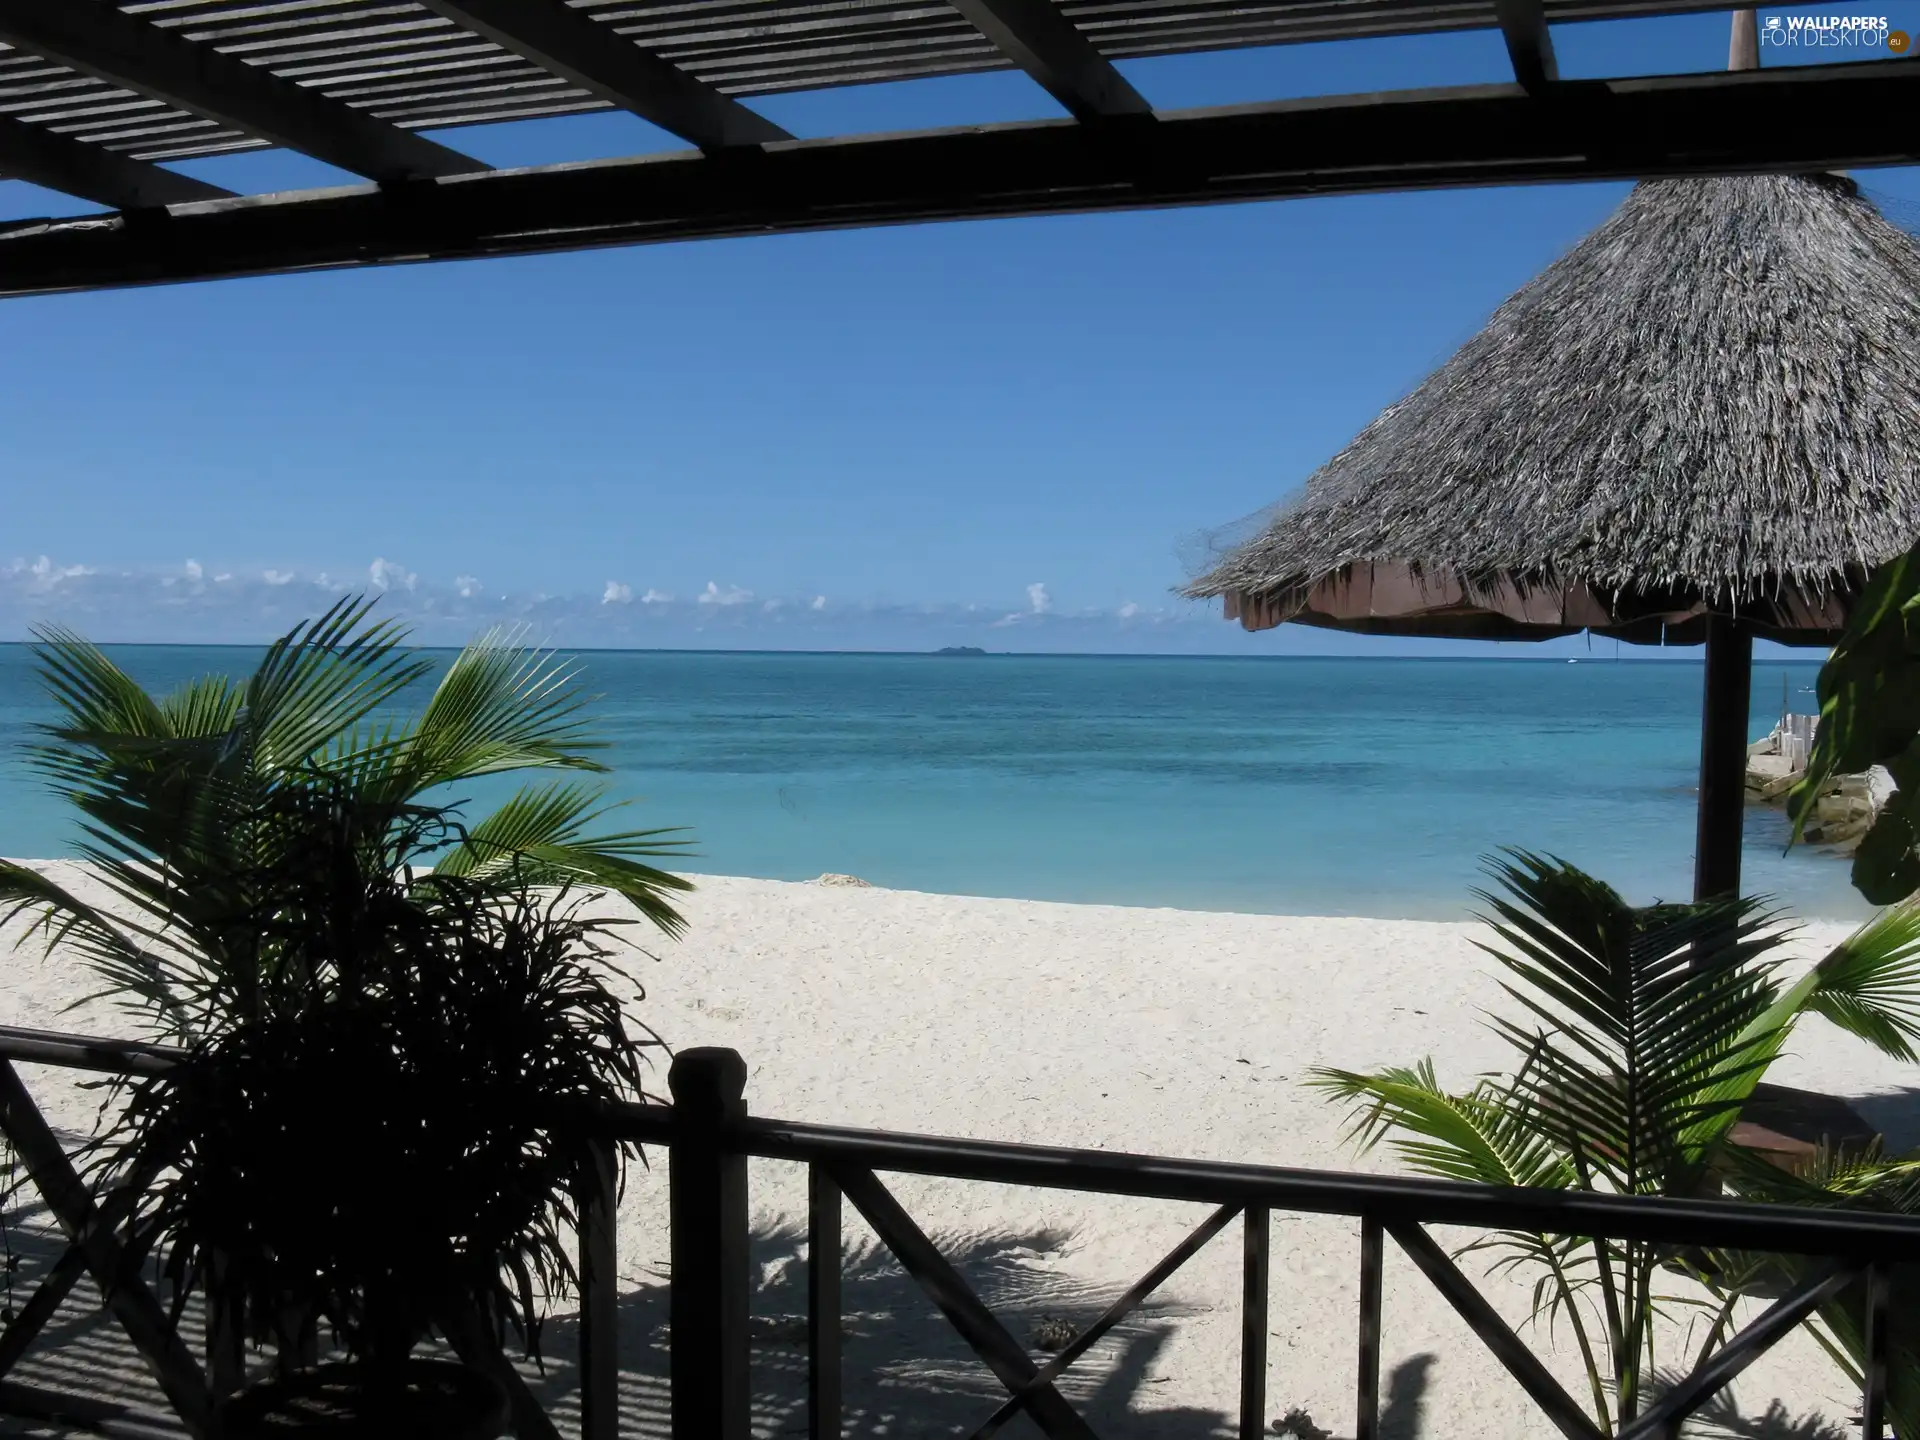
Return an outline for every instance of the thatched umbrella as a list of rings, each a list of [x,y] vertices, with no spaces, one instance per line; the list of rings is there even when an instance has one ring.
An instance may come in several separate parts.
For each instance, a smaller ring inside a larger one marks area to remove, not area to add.
[[[1632,642],[1707,645],[1695,891],[1701,897],[1738,889],[1753,637],[1821,647],[1835,641],[1867,570],[1920,540],[1920,247],[1839,177],[1819,175],[1672,180],[1640,184],[1604,224],[1515,295],[1442,367],[1309,478],[1303,494],[1218,558],[1184,593],[1225,599],[1226,615],[1253,631],[1293,621],[1371,634],[1532,640],[1586,630]]]

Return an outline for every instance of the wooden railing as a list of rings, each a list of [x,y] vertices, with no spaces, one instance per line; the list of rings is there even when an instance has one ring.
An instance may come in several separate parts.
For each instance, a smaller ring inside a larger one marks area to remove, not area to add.
[[[1054,1382],[1214,1238],[1237,1222],[1242,1236],[1240,1437],[1265,1433],[1270,1215],[1275,1211],[1350,1216],[1360,1220],[1357,1440],[1379,1440],[1382,1259],[1390,1236],[1564,1436],[1602,1440],[1603,1433],[1429,1234],[1431,1224],[1581,1236],[1814,1257],[1824,1263],[1668,1389],[1620,1433],[1635,1440],[1679,1435],[1680,1424],[1839,1290],[1864,1278],[1867,1357],[1862,1413],[1865,1440],[1885,1440],[1888,1267],[1920,1262],[1920,1218],[1704,1200],[1655,1199],[1236,1164],[827,1127],[751,1116],[744,1100],[745,1062],[730,1049],[682,1051],[670,1068],[671,1105],[626,1105],[603,1112],[597,1126],[607,1159],[594,1194],[581,1196],[581,1440],[614,1440],[620,1432],[611,1146],[624,1140],[667,1150],[671,1214],[670,1375],[672,1440],[747,1440],[750,1387],[748,1157],[808,1166],[808,1428],[814,1440],[841,1436],[842,1204],[851,1204],[1003,1387],[1007,1396],[972,1433],[983,1440],[1023,1411],[1054,1440],[1091,1440],[1095,1433]],[[1199,1225],[1058,1353],[1037,1364],[879,1178],[881,1172],[1188,1202],[1213,1207]],[[171,1330],[124,1248],[114,1199],[95,1207],[13,1067],[16,1061],[111,1071],[150,1071],[170,1062],[162,1048],[0,1027],[0,1124],[69,1241],[67,1251],[0,1337],[0,1381],[81,1273],[102,1281],[120,1320],[191,1435],[208,1435],[216,1384]],[[499,1351],[449,1326],[447,1338],[464,1359],[492,1370],[510,1390],[520,1440],[555,1436],[553,1423]]]

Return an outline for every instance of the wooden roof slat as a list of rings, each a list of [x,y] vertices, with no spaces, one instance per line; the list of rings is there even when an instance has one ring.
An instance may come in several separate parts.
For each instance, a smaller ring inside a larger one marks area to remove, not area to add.
[[[542,69],[707,151],[792,138],[789,132],[613,30],[556,0],[421,0],[435,12],[529,60]]]
[[[25,181],[123,211],[231,197],[233,191],[72,138],[44,126],[8,117],[0,117],[0,175]]]
[[[1609,81],[1560,81],[1549,104],[1510,85],[1303,100],[1160,115],[1156,124],[1108,128],[1043,120],[909,135],[774,143],[744,168],[731,157],[680,153],[461,176],[398,189],[362,186],[174,206],[152,225],[105,217],[0,225],[0,296],[325,268],[546,252],[616,245],[999,216],[1054,214],[1454,186],[1793,170],[1812,172],[1920,162],[1920,65],[1891,60]]]
[[[425,138],[391,127],[205,45],[197,45],[100,0],[0,0],[0,36],[13,46],[58,61],[119,87],[146,93],[181,108],[367,177],[384,180],[432,178],[487,169],[483,163]]]
[[[1494,0],[1495,9],[1516,81],[1530,92],[1540,91],[1558,79],[1557,64],[1542,0]]]
[[[1153,107],[1051,0],[951,0],[957,10],[1004,55],[1036,81],[1078,120],[1089,121],[1125,116],[1151,116]]]
[[[411,0],[284,0],[280,3],[238,3],[234,0],[165,0],[118,6],[122,19],[164,33],[200,56],[223,54],[255,77],[304,93],[306,105],[333,101],[332,114],[360,111],[359,122],[400,130],[495,122],[502,116],[496,88],[501,80],[525,81],[548,98],[513,107],[514,116],[580,113],[608,106],[608,99]],[[566,14],[607,29],[720,96],[732,98],[1006,68],[1013,62],[945,0],[679,0],[670,4],[616,0],[579,0]],[[1057,10],[1106,66],[1125,59],[1245,46],[1454,30],[1498,24],[1494,0],[1056,0]],[[71,93],[58,109],[72,134],[109,115],[117,149],[183,158],[194,153],[179,127],[208,113],[169,94],[144,114],[125,109],[126,88],[46,58],[8,49],[0,39],[0,107],[31,84],[68,84]],[[1541,0],[1545,22],[1717,9],[1725,0]],[[236,127],[276,144],[282,138],[221,111],[206,129],[204,154],[229,153]],[[438,56],[461,67],[427,102],[418,103],[418,77]],[[32,0],[78,13],[110,9],[103,0]]]

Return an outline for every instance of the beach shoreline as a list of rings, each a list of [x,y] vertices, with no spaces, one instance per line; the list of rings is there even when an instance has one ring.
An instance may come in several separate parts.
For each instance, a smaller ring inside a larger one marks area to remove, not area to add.
[[[730,1046],[748,1062],[748,1106],[762,1116],[912,1132],[1334,1170],[1392,1171],[1392,1160],[1348,1146],[1341,1113],[1300,1083],[1312,1065],[1364,1069],[1433,1056],[1443,1080],[1462,1087],[1508,1058],[1482,1020],[1502,996],[1474,924],[1253,915],[944,896],[872,887],[702,876],[684,903],[690,929],[681,941],[643,933],[629,969],[647,992],[632,1012],[673,1047]],[[1087,1320],[1204,1218],[1197,1207],[906,1177],[886,1181],[925,1229],[966,1259],[962,1270],[1015,1325],[1052,1313]],[[1096,1414],[1137,1417],[1138,1432],[1197,1437],[1234,1409],[1238,1383],[1238,1241],[1217,1239],[1142,1316],[1088,1355],[1069,1377]],[[1340,1219],[1275,1214],[1270,1393],[1274,1415],[1300,1404],[1338,1435],[1352,1432],[1357,1227]],[[872,1239],[849,1217],[850,1287],[849,1396],[869,1408],[913,1402],[935,1417],[984,1404],[994,1387],[893,1270],[861,1248]],[[1536,1437],[1553,1432],[1410,1264],[1388,1263],[1385,1368],[1418,1381],[1425,1434]],[[1896,1144],[1914,1145],[1913,1073],[1811,1019],[1773,1072],[1778,1081],[1856,1098]],[[796,1167],[754,1161],[750,1186],[760,1270],[756,1304],[773,1330],[804,1313],[805,1176]],[[89,986],[77,967],[20,944],[17,929],[0,933],[0,1024],[132,1034],[130,1019],[100,1002],[64,1012]],[[632,1172],[620,1222],[623,1288],[632,1289],[637,1364],[658,1350],[665,1243],[665,1165]],[[1747,1373],[1737,1394],[1750,1415],[1774,1401],[1842,1424],[1856,1398],[1810,1339],[1797,1335]],[[95,1102],[38,1068],[28,1078],[58,1126],[84,1131]],[[1524,1319],[1525,1288],[1497,1277],[1481,1281],[1510,1320]],[[1794,952],[1809,959],[1850,927],[1805,925]],[[762,1347],[775,1390],[793,1377]],[[1564,1342],[1550,1363],[1571,1379]],[[664,1062],[651,1087],[665,1094]]]

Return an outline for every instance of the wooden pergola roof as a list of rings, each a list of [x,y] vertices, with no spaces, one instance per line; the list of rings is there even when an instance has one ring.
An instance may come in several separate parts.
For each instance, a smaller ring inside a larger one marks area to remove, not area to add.
[[[1861,167],[1920,160],[1920,65],[1904,60],[1613,81],[1558,80],[1550,24],[1721,8],[1696,0],[572,0],[0,0],[0,172],[107,206],[114,214],[0,223],[0,296],[308,269],[941,219],[1128,208],[1449,185]],[[1501,30],[1515,84],[1158,112],[1112,63],[1129,57],[1479,27]],[[1073,118],[893,135],[797,140],[741,101],[759,94],[1007,68],[1027,71]],[[421,131],[625,108],[687,141],[688,151],[500,171]],[[163,163],[275,146],[310,154],[370,184],[239,197]]]

